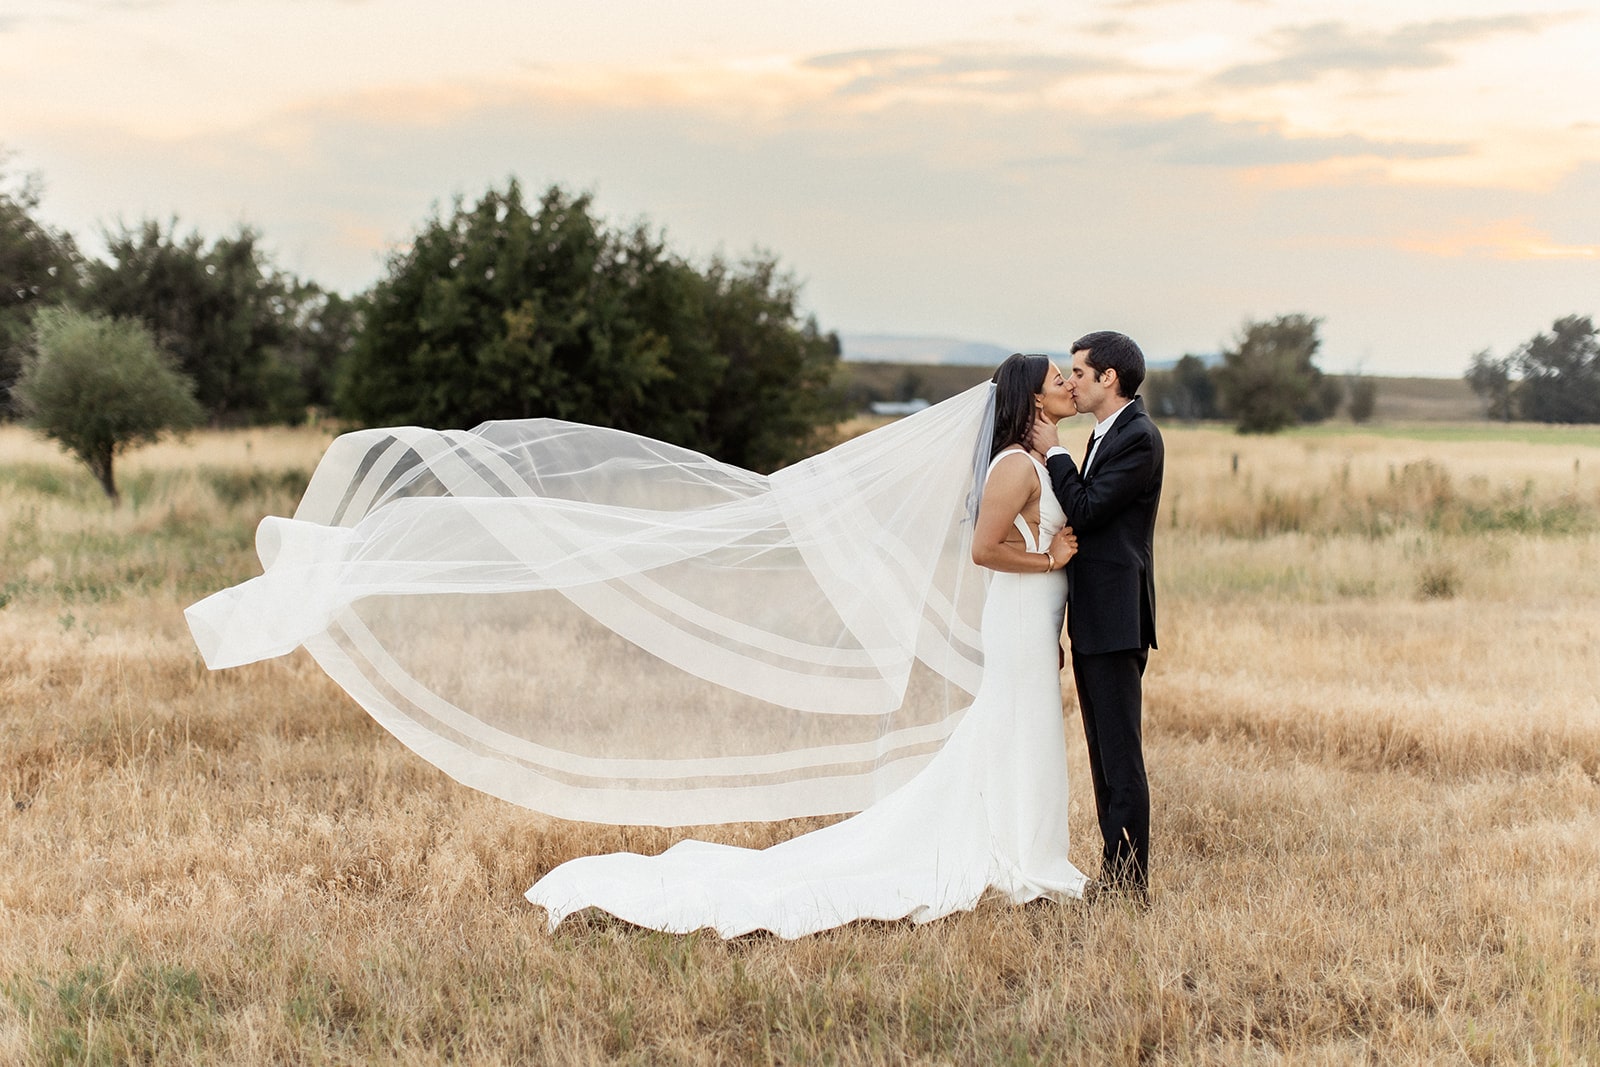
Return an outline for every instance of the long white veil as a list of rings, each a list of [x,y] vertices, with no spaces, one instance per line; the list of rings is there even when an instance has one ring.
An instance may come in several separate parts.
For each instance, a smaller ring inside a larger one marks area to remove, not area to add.
[[[263,519],[256,543],[266,573],[190,606],[185,616],[208,666],[221,669],[306,647],[328,674],[402,742],[461,782],[518,804],[571,819],[675,826],[861,810],[914,774],[952,731],[982,675],[978,630],[983,578],[970,559],[969,495],[987,458],[994,388],[986,384],[765,477],[684,449],[619,431],[543,419],[487,423],[469,432],[397,428],[352,432],[333,441],[292,519]]]

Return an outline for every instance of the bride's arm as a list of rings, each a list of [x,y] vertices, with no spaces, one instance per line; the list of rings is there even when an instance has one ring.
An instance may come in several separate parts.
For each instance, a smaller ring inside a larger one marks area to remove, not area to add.
[[[1039,573],[1060,568],[1067,560],[1058,557],[1053,562],[1046,552],[1029,552],[1021,542],[1014,521],[1038,491],[1040,481],[1032,463],[1024,453],[1018,452],[1002,459],[988,475],[975,524],[971,556],[976,564],[994,570],[1015,573]]]

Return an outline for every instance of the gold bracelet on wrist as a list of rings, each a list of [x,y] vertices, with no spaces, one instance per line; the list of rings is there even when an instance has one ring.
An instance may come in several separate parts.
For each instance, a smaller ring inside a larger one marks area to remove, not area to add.
[[[1047,549],[1044,553],[1047,559],[1047,568],[1046,573],[1052,572],[1055,568],[1055,561],[1051,552]]]

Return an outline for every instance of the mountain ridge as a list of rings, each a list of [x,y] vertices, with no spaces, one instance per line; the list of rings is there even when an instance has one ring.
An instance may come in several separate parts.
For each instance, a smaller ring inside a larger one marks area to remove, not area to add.
[[[906,366],[982,366],[993,367],[1018,350],[991,343],[936,335],[854,334],[840,334],[842,360],[848,363],[876,363]],[[1070,351],[1032,348],[1031,353],[1043,354],[1058,361],[1070,362]],[[1164,370],[1175,366],[1179,357],[1158,360],[1147,358],[1147,370]],[[1219,354],[1200,354],[1200,358],[1209,366],[1221,361]]]

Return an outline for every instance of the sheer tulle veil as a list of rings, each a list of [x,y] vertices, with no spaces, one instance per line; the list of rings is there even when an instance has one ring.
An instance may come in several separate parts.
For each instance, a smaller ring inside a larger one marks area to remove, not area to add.
[[[688,450],[619,431],[542,419],[487,423],[467,432],[388,427],[345,434],[329,445],[293,518],[266,517],[256,536],[264,574],[192,605],[185,614],[207,665],[221,669],[305,648],[331,677],[404,744],[460,781],[518,804],[570,819],[673,826],[859,811],[919,771],[958,723],[983,673],[978,628],[984,577],[970,561],[970,519],[989,459],[995,387],[985,384],[767,476],[747,472]]]

